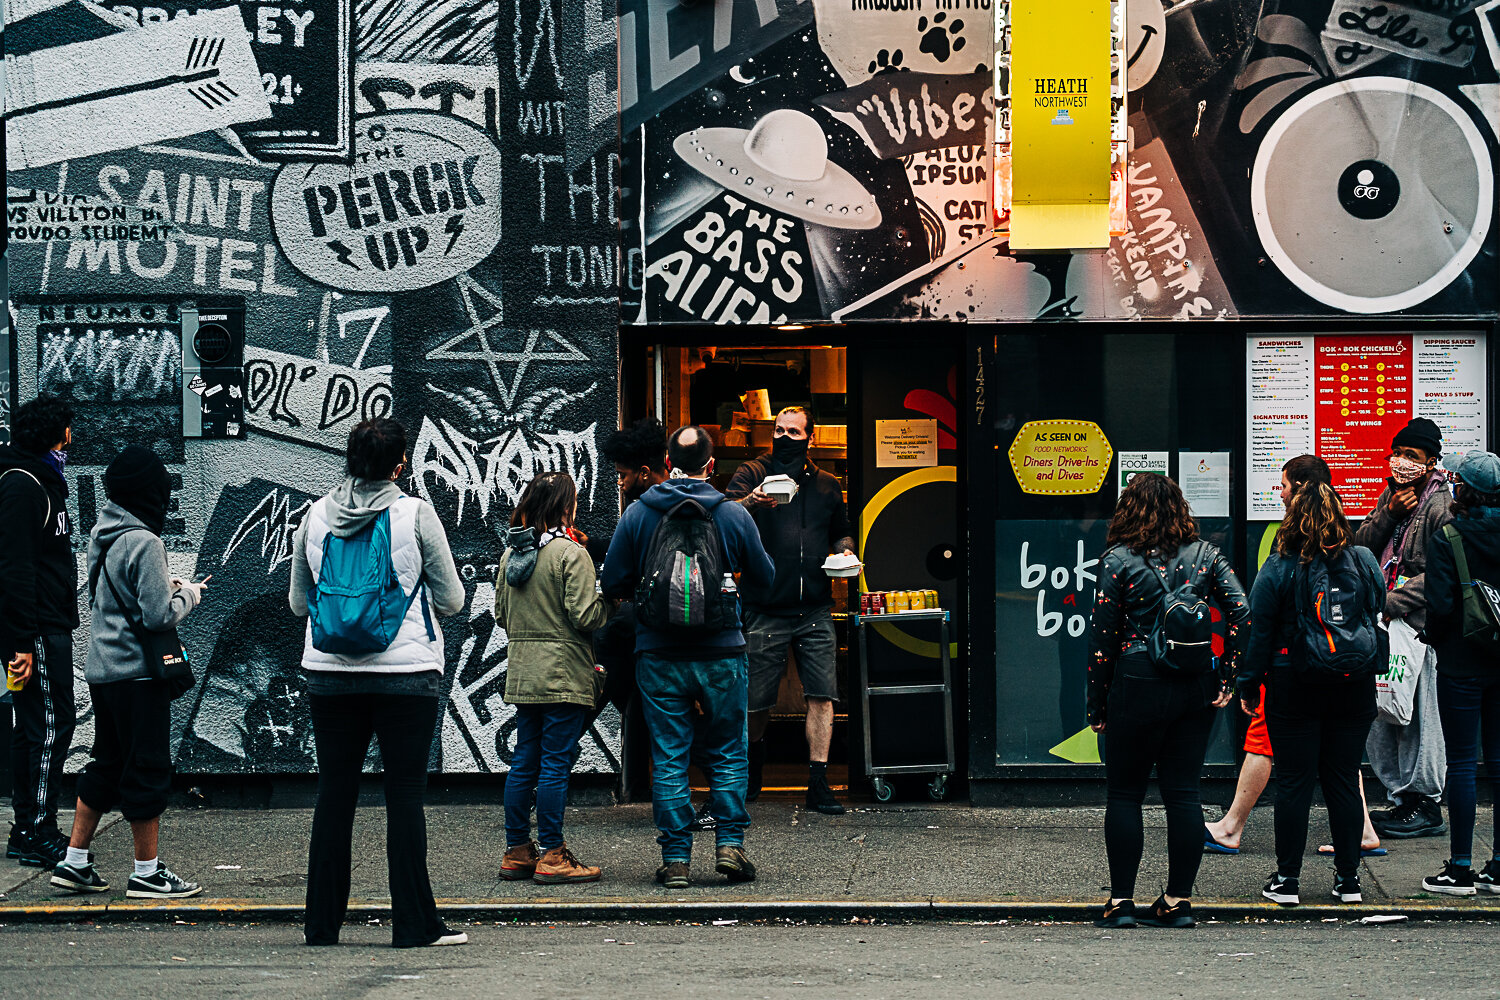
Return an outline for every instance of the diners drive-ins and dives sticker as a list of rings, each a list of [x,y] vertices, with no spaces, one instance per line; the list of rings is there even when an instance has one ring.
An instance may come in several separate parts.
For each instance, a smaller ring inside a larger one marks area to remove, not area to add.
[[[1077,420],[1046,420],[1028,422],[1021,427],[1008,452],[1010,464],[1023,493],[1042,495],[1083,495],[1095,493],[1102,487],[1111,467],[1113,449],[1102,429],[1093,422]]]
[[[501,223],[497,194],[500,189],[501,155],[486,133],[460,118],[411,109],[369,116],[356,121],[354,164],[294,164],[285,165],[276,175],[271,196],[271,214],[276,240],[290,263],[307,278],[331,287],[356,292],[394,292],[425,288],[468,271],[491,253],[500,239]]]

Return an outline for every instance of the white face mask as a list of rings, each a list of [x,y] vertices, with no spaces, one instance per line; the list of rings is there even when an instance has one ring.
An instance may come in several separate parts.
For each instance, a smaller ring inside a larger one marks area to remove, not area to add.
[[[1389,465],[1392,477],[1398,484],[1405,485],[1409,484],[1421,477],[1427,472],[1427,466],[1396,454],[1389,458]]]

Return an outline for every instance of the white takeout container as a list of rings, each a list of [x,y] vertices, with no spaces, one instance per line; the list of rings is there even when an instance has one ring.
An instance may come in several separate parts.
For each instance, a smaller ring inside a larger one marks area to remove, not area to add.
[[[864,564],[852,553],[837,553],[829,556],[821,566],[828,576],[837,578],[844,577],[857,577],[862,570]]]
[[[796,482],[789,476],[781,474],[767,477],[760,486],[761,491],[772,497],[780,503],[788,503],[795,497],[799,489]]]

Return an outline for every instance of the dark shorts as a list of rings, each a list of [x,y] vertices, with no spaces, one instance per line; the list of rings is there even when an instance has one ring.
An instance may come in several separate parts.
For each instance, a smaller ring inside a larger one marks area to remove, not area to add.
[[[77,781],[77,796],[88,806],[104,814],[117,807],[127,821],[151,820],[161,815],[166,809],[173,771],[170,741],[171,701],[162,683],[150,679],[89,685],[94,711],[94,741],[91,757]]]
[[[749,667],[749,711],[770,711],[777,702],[780,683],[786,671],[789,651],[793,654],[806,697],[835,700],[838,696],[836,670],[837,641],[830,609],[824,609],[797,616],[768,615],[746,609],[744,630]]]

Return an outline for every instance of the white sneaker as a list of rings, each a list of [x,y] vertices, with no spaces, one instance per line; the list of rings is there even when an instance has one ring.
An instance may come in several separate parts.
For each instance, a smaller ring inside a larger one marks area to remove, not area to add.
[[[450,931],[432,942],[430,946],[453,946],[464,945],[468,943],[467,933]]]

